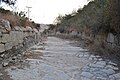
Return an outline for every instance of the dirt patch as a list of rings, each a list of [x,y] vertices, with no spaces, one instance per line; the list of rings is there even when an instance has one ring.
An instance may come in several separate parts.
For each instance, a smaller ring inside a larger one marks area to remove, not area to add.
[[[40,57],[44,54],[40,53],[34,53],[36,54],[32,53],[24,56],[27,58],[34,59],[43,59]]]
[[[30,48],[33,50],[42,50],[46,49],[42,47],[40,48]]]
[[[25,58],[36,59],[41,59],[41,55],[42,57],[43,55],[41,51],[45,49],[42,47],[40,48],[32,48],[29,50],[25,52],[24,51],[24,56]]]

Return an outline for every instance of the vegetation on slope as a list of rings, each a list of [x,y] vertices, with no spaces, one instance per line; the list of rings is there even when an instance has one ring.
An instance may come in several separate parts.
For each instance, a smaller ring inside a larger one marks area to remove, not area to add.
[[[15,26],[17,26],[24,27],[29,26],[33,28],[33,27],[37,29],[38,29],[39,24],[38,24],[33,21],[29,21],[24,12],[21,11],[19,14],[17,11],[17,13],[7,10],[6,10],[2,8],[0,8],[0,19],[4,19],[9,21],[11,25],[12,30]]]
[[[4,4],[7,5],[11,7],[11,6],[14,7],[16,7],[13,5],[15,5],[17,0],[0,0],[0,20],[3,19],[8,20],[10,23],[12,29],[16,26],[24,27],[29,26],[33,28],[33,27],[37,29],[39,29],[40,25],[40,24],[35,23],[34,21],[30,21],[26,16],[25,12],[22,11],[18,13],[19,12],[14,12],[9,10],[5,10],[3,5],[3,9],[1,6],[2,3],[6,3]]]
[[[52,25],[52,28],[49,29],[56,29],[56,31],[60,31],[62,33],[67,33],[71,32],[71,28],[74,31],[78,31],[76,32],[81,33],[83,34],[81,35],[86,37],[84,41],[90,40],[89,41],[90,43],[87,42],[87,46],[88,48],[96,51],[100,51],[100,53],[111,57],[115,56],[115,58],[120,59],[120,0],[91,0],[89,3],[82,8],[78,9],[76,13],[67,14],[63,16],[61,15],[60,14],[57,18],[57,23],[56,25]],[[112,35],[111,36],[107,34],[111,34],[112,32]]]
[[[82,29],[82,31],[87,28],[88,29],[89,29],[91,33],[98,34],[102,32],[102,33],[106,33],[111,32],[114,34],[120,34],[120,0],[96,0],[89,2],[88,5],[84,6],[84,7],[82,10],[81,8],[77,10],[77,12],[73,14],[74,13],[68,14],[67,14],[64,16],[59,15],[57,18],[57,30],[60,30],[61,32],[65,32],[69,29],[67,28],[73,28],[81,31]]]

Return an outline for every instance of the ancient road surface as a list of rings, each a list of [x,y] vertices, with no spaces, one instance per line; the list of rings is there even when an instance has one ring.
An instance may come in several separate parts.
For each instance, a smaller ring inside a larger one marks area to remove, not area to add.
[[[116,63],[114,63],[109,60],[104,59],[99,56],[96,56],[89,54],[88,50],[84,49],[80,48],[82,47],[77,47],[70,45],[71,41],[69,41],[61,39],[54,37],[48,37],[46,41],[42,45],[41,43],[37,45],[32,47],[30,50],[23,54],[28,54],[29,52],[29,57],[24,61],[28,63],[28,65],[22,65],[21,69],[20,66],[11,66],[11,67],[6,69],[5,71],[9,73],[7,74],[11,76],[9,77],[14,80],[120,80],[120,73],[118,72],[118,68]]]

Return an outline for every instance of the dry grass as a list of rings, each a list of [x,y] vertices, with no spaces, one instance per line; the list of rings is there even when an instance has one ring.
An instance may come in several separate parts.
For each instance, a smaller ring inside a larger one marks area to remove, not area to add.
[[[12,29],[16,26],[21,26],[25,27],[28,26],[35,27],[33,23],[29,21],[22,17],[16,15],[10,14],[8,14],[0,13],[0,19],[4,19],[9,21]],[[20,21],[20,19],[24,19],[24,21]]]

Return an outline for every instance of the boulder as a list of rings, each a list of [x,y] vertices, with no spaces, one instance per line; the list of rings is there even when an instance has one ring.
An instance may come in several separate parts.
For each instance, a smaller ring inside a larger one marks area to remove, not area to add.
[[[33,31],[36,33],[38,33],[38,30],[35,28],[33,28]]]
[[[7,20],[1,19],[0,22],[0,31],[11,31],[10,22]]]
[[[5,67],[9,65],[9,61],[4,61],[2,64],[3,67]]]
[[[4,44],[0,44],[0,53],[5,51]]]
[[[30,26],[26,26],[27,33],[28,32],[34,31],[33,30]]]
[[[16,26],[14,27],[15,31],[22,31],[22,28],[18,26]]]

